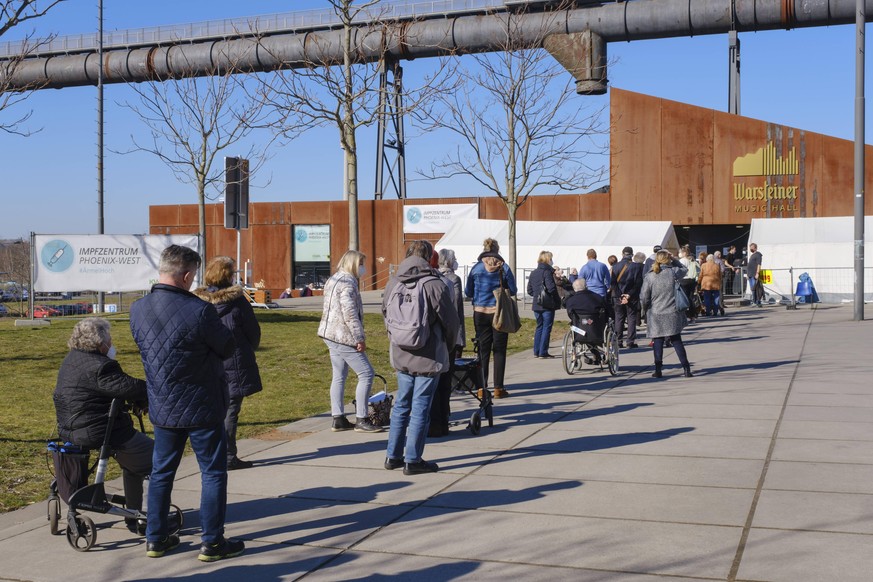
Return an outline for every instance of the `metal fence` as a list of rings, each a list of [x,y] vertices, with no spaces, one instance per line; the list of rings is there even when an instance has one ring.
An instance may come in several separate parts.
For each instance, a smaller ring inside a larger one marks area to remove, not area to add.
[[[333,9],[314,9],[310,10],[240,18],[202,21],[193,23],[104,32],[104,49],[137,47],[145,45],[174,43],[180,40],[196,40],[288,32],[331,27],[342,23]],[[389,20],[460,13],[466,11],[482,11],[488,9],[505,8],[502,0],[396,0],[382,2],[358,16],[357,21]],[[26,54],[33,56],[51,53],[72,53],[96,50],[98,43],[97,33],[61,36],[45,41],[35,40],[0,43],[0,58]]]

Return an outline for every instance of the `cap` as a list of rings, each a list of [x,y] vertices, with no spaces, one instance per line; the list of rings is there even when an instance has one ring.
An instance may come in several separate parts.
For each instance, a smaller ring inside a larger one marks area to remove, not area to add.
[[[623,248],[622,253],[624,255],[633,255],[633,251],[632,247],[628,246],[627,246]]]
[[[662,247],[659,245],[655,245],[653,248],[653,252],[658,252],[662,250]]]

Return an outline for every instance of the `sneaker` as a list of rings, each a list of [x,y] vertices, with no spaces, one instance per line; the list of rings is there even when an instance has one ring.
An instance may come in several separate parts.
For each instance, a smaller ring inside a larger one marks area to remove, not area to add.
[[[365,418],[357,417],[357,422],[354,426],[354,432],[374,433],[383,432],[384,428],[375,424],[371,423],[369,419]]]
[[[178,547],[180,543],[180,539],[178,535],[172,534],[162,540],[155,542],[147,542],[146,547],[147,553],[147,557],[156,558],[164,556],[167,553]]]
[[[493,398],[495,399],[499,399],[509,397],[509,392],[502,388],[495,387],[494,390]]]
[[[632,342],[627,344],[627,349],[636,349],[638,348],[638,344],[634,342]]]
[[[404,475],[412,475],[436,472],[438,471],[438,466],[436,463],[425,461],[423,459],[417,463],[406,463],[403,470]]]
[[[348,421],[348,419],[344,416],[337,416],[333,417],[331,429],[332,432],[338,432],[350,430],[354,429],[355,425]]]
[[[234,457],[228,461],[227,467],[228,471],[234,470],[247,469],[253,467],[253,463],[250,461],[246,461],[242,460],[237,457]]]
[[[200,554],[198,556],[199,560],[205,562],[211,562],[234,557],[241,555],[245,549],[244,541],[223,538],[217,543],[213,544],[205,543],[201,544]]]

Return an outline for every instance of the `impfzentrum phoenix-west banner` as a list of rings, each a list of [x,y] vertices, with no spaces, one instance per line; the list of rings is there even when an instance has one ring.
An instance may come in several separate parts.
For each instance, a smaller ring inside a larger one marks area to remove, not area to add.
[[[187,246],[196,250],[198,246],[198,235],[34,235],[34,290],[40,292],[89,291],[115,292],[148,290],[158,277],[158,266],[161,252],[171,244]]]

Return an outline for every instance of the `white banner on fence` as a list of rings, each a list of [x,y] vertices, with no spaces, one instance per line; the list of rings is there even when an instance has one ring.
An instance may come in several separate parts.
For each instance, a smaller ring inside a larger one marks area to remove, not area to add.
[[[38,292],[91,291],[115,292],[147,290],[157,281],[159,260],[162,251],[171,244],[181,245],[198,250],[198,235],[34,235],[34,290]]]
[[[408,205],[404,206],[403,233],[446,233],[452,224],[458,220],[478,218],[478,204],[446,204],[442,205]]]

